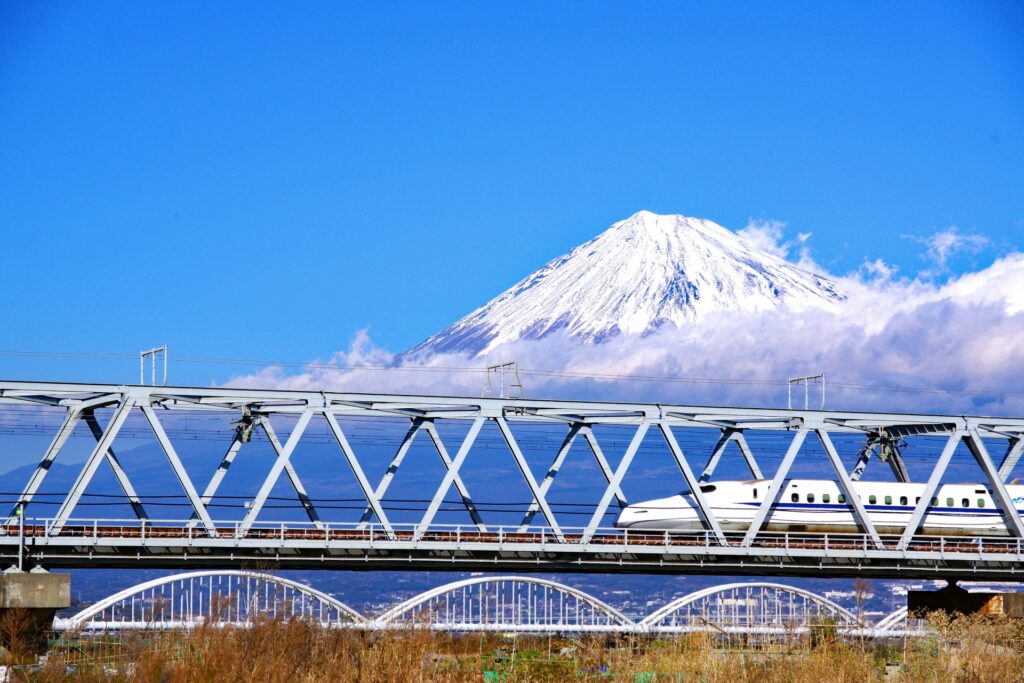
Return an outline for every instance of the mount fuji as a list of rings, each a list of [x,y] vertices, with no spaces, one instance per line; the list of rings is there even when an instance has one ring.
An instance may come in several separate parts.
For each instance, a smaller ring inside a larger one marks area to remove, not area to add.
[[[406,352],[410,355],[459,352],[481,357],[502,345],[513,341],[538,339],[557,331],[583,343],[597,343],[618,335],[646,335],[668,325],[681,326],[700,323],[713,313],[728,311],[755,313],[781,308],[798,311],[813,308],[834,310],[845,297],[831,280],[803,269],[779,257],[753,247],[735,233],[709,220],[640,211],[565,255],[555,259],[470,314]]]

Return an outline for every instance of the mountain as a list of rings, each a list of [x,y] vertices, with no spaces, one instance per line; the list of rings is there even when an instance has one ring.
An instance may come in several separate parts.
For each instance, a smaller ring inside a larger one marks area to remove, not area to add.
[[[794,310],[813,308],[830,309],[845,298],[832,281],[751,246],[735,233],[709,220],[640,211],[566,254],[554,260],[454,324],[406,352],[410,353],[466,352],[482,356],[503,344],[522,339],[537,339],[558,330],[585,343],[597,343],[619,334],[644,335],[666,325],[680,326],[701,322],[710,314],[723,311],[760,312],[784,306]]]

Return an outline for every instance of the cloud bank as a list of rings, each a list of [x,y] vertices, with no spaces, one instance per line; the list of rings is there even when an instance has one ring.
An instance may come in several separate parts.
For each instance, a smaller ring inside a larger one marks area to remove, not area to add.
[[[528,395],[535,397],[763,406],[785,406],[787,377],[824,372],[828,375],[827,404],[831,408],[1024,415],[1024,254],[1012,252],[983,269],[938,283],[931,271],[915,278],[899,277],[895,268],[881,260],[867,262],[855,273],[832,277],[849,298],[836,312],[779,310],[753,315],[722,313],[700,325],[664,328],[644,336],[620,336],[599,344],[584,345],[556,333],[536,341],[520,341],[497,348],[484,361],[461,354],[408,357],[375,346],[365,330],[326,363],[311,363],[297,372],[274,366],[230,380],[229,385],[303,389],[469,395],[480,395],[486,376],[483,364],[518,360]],[[791,260],[795,250],[800,265],[817,268],[806,247],[808,234],[785,242],[783,223],[753,223],[739,233],[749,241]],[[930,237],[924,244],[936,268],[944,268],[953,252],[980,249],[985,238],[951,229]]]

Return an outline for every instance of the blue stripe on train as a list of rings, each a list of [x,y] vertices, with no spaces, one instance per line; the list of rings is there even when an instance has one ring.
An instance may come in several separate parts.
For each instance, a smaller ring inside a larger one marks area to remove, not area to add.
[[[780,510],[801,511],[799,510],[844,511],[851,509],[847,504],[803,503],[776,503],[775,509]],[[981,508],[967,508],[927,507],[926,513],[954,514],[960,516],[993,515],[1002,515],[1001,511],[997,509]],[[873,505],[869,504],[864,506],[867,511],[896,512],[902,512],[913,511],[914,506],[880,505]],[[742,505],[757,507],[761,506],[761,502],[737,502]],[[1017,513],[1024,516],[1024,510],[1017,509]]]

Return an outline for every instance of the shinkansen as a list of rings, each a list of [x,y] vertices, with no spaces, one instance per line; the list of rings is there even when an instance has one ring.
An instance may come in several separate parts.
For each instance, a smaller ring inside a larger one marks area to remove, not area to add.
[[[825,480],[791,480],[786,482],[764,528],[771,531],[859,532],[852,510],[836,482]],[[931,500],[918,533],[940,535],[1007,535],[1007,530],[990,488],[984,484],[943,484]],[[902,533],[923,493],[926,485],[918,483],[887,483],[858,481],[851,484],[879,533]],[[724,481],[701,485],[701,492],[723,530],[747,530],[768,490],[770,480],[743,481]],[[674,496],[637,503],[623,509],[616,523],[618,528],[680,531],[704,529],[691,492],[685,491]],[[1018,515],[1024,513],[1024,486],[1008,485],[1007,490]]]

